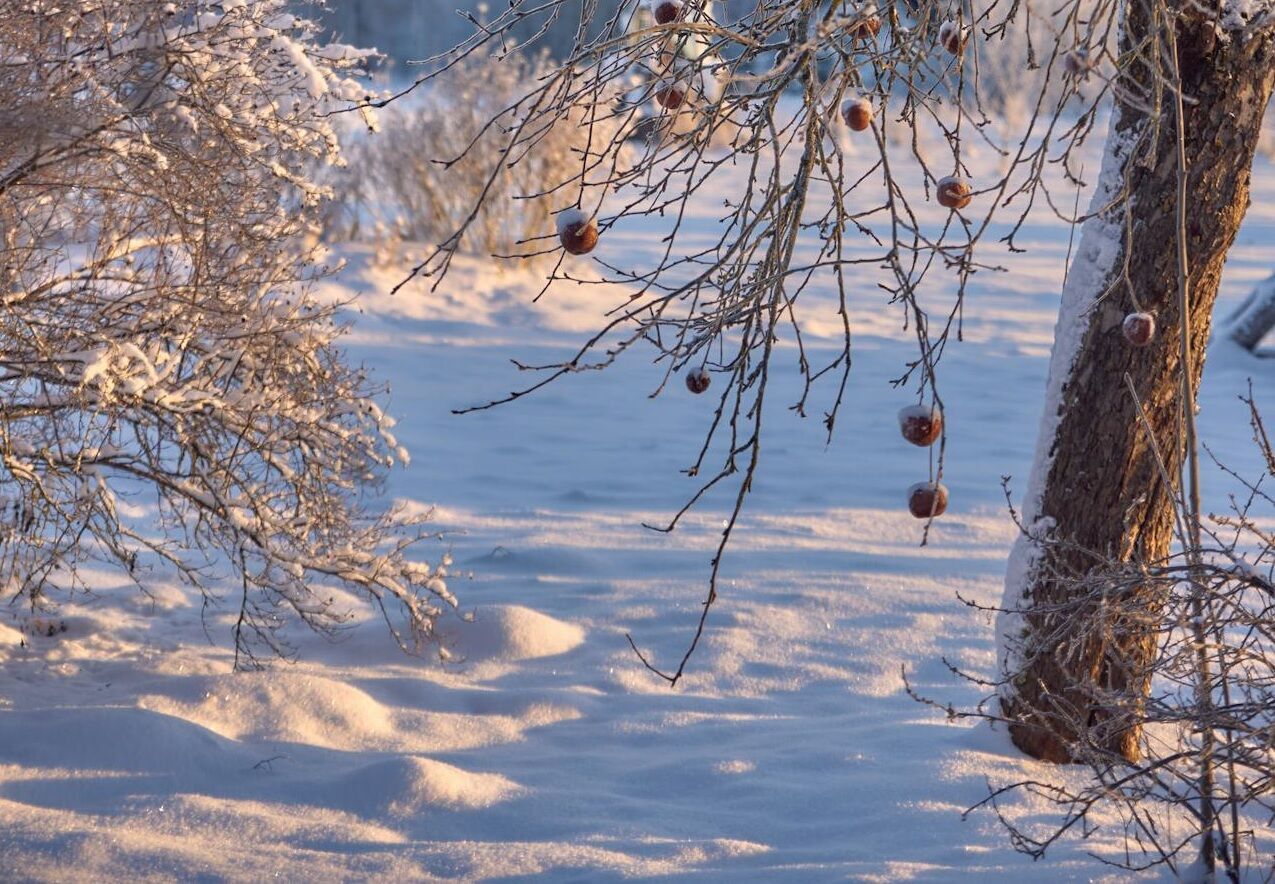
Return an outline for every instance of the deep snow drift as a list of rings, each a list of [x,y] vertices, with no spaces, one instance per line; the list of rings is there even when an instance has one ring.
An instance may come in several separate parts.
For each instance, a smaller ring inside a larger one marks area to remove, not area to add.
[[[486,401],[523,382],[508,361],[549,362],[595,325],[612,296],[592,287],[559,286],[534,306],[535,281],[465,259],[436,294],[417,283],[389,297],[407,262],[383,266],[357,248],[332,293],[360,292],[350,351],[393,385],[390,407],[413,462],[392,476],[389,493],[435,510],[459,569],[473,574],[451,584],[474,621],[444,624],[455,663],[401,656],[378,621],[351,601],[360,621],[336,643],[293,632],[302,660],[261,673],[230,674],[232,602],[211,611],[160,574],[144,597],[113,572],[89,573],[92,592],[37,617],[13,607],[0,612],[0,878],[23,880],[469,878],[547,874],[573,880],[686,873],[715,878],[902,880],[1124,880],[1086,853],[1115,849],[1114,831],[1062,843],[1042,864],[1015,855],[992,817],[960,812],[1009,779],[1076,775],[1022,761],[999,732],[949,723],[904,695],[900,667],[926,693],[961,705],[978,695],[949,676],[939,657],[988,673],[995,665],[993,625],[955,597],[998,602],[1013,528],[1004,508],[999,477],[1010,474],[1019,492],[1030,463],[1067,245],[1067,227],[1039,217],[1020,238],[1031,253],[1004,259],[1010,274],[979,274],[965,309],[965,340],[943,358],[951,504],[923,549],[903,493],[928,474],[927,454],[899,439],[896,413],[912,399],[890,385],[914,344],[868,285],[854,306],[855,369],[835,441],[826,447],[819,419],[797,420],[777,394],[758,481],[725,566],[722,596],[688,677],[673,691],[645,671],[625,642],[626,631],[662,663],[676,658],[690,637],[723,513],[715,497],[669,536],[640,527],[669,517],[695,488],[679,471],[694,459],[710,410],[678,384],[652,400],[661,370],[632,357],[608,372],[583,372],[513,405],[457,418],[449,410]],[[1203,391],[1202,434],[1221,459],[1250,473],[1254,460],[1238,394],[1252,377],[1261,405],[1275,415],[1275,365],[1220,346],[1211,353]],[[1258,165],[1254,206],[1228,266],[1221,312],[1268,274],[1275,221],[1275,168]],[[658,248],[658,230],[618,227],[599,248],[614,262]],[[1049,809],[1018,798],[1006,810],[1020,821],[1050,822]],[[1206,474],[1207,503],[1222,509],[1229,486],[1216,470]],[[816,322],[806,346],[832,346],[835,322],[822,342]]]

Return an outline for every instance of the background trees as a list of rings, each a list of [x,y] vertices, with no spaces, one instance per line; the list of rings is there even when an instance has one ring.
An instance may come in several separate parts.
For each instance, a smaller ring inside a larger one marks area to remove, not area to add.
[[[446,568],[412,560],[406,550],[423,535],[420,521],[362,502],[383,469],[406,458],[374,397],[378,388],[341,357],[334,305],[318,303],[306,284],[325,272],[314,249],[304,245],[322,190],[309,180],[315,163],[339,163],[340,153],[325,112],[366,96],[355,76],[366,53],[313,41],[313,26],[287,13],[282,2],[157,4],[132,0],[60,7],[5,1],[0,7],[0,351],[0,472],[9,518],[0,557],[5,592],[38,603],[50,589],[77,586],[79,565],[93,557],[115,561],[141,582],[154,563],[165,563],[216,600],[229,575],[240,614],[234,629],[238,663],[249,662],[255,646],[285,652],[277,630],[292,615],[319,629],[332,629],[345,615],[314,583],[348,584],[381,607],[404,644],[429,634],[439,609],[454,602],[444,582]],[[128,518],[127,511],[141,505],[147,518]]]

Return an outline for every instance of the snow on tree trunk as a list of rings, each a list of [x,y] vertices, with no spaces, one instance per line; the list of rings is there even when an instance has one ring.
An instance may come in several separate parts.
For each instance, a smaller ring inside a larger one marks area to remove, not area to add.
[[[1271,329],[1275,327],[1275,274],[1253,289],[1245,301],[1228,321],[1225,333],[1228,338],[1248,350],[1253,351]]]
[[[1158,618],[1154,602],[1130,600],[1148,606],[1142,626],[1110,633],[1088,628],[1078,608],[1079,582],[1111,560],[1153,562],[1166,556],[1172,537],[1173,501],[1184,451],[1181,432],[1180,313],[1177,306],[1176,145],[1172,95],[1165,86],[1155,113],[1151,77],[1140,67],[1125,76],[1123,97],[1113,114],[1101,176],[1063,294],[1035,460],[1021,513],[1025,530],[1010,556],[1003,614],[998,627],[1005,684],[1000,697],[1014,743],[1031,756],[1055,762],[1074,761],[1073,743],[1080,740],[1132,759],[1138,755],[1138,702],[1110,704],[1109,697],[1141,697]],[[1187,101],[1185,120],[1192,337],[1190,371],[1198,382],[1222,265],[1248,206],[1250,169],[1262,119],[1275,79],[1270,30],[1225,32],[1196,12],[1185,12],[1178,25],[1181,76]],[[1158,51],[1157,31],[1165,26],[1139,4],[1130,4],[1122,38],[1124,51]],[[1135,310],[1153,311],[1160,331],[1148,347],[1132,347],[1121,335],[1122,319]],[[1164,456],[1173,487],[1166,486],[1124,380],[1130,377]]]

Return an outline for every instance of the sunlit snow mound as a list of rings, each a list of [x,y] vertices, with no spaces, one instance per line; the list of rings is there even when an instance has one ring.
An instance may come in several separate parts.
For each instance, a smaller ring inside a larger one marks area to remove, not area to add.
[[[192,679],[184,686],[188,697],[149,696],[141,699],[142,707],[192,721],[230,740],[277,740],[334,748],[362,748],[373,746],[394,735],[396,730],[391,711],[358,688],[337,680],[278,670],[263,673],[245,672]]]
[[[558,620],[522,606],[512,605],[506,606],[492,605],[476,609],[472,622],[458,624],[449,635],[448,647],[452,653],[471,661],[487,660],[518,661],[558,655],[571,651],[583,643],[585,634],[579,626]]]
[[[525,789],[513,781],[499,774],[470,772],[442,762],[418,757],[392,759],[370,765],[348,775],[342,785],[355,795],[375,796],[383,811],[394,817],[405,817],[429,809],[459,811],[483,809],[524,793]]]

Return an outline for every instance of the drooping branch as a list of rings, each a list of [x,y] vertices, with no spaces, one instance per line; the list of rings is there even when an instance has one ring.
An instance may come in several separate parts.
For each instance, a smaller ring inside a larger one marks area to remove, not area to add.
[[[987,102],[980,72],[1000,59],[1020,7],[991,3],[952,6],[941,14],[873,3],[761,0],[726,17],[721,4],[688,0],[574,7],[564,0],[513,0],[451,53],[430,61],[419,83],[433,82],[446,100],[472,103],[456,76],[500,65],[519,34],[558,15],[580,17],[570,52],[526,84],[524,93],[493,108],[460,154],[439,158],[452,170],[483,168],[466,204],[449,213],[454,227],[434,239],[408,276],[443,286],[453,260],[506,198],[498,185],[554,144],[553,133],[566,125],[587,136],[573,147],[574,166],[548,165],[554,174],[512,198],[531,206],[553,202],[564,232],[574,223],[590,231],[586,249],[555,236],[551,223],[496,252],[505,259],[557,253],[541,296],[560,280],[610,289],[615,299],[582,344],[550,364],[517,366],[537,376],[476,408],[493,407],[644,349],[665,369],[654,396],[680,373],[693,393],[702,393],[713,379],[716,404],[688,473],[701,483],[669,526],[726,480],[738,484],[706,593],[705,613],[717,597],[717,575],[757,467],[764,390],[775,360],[792,358],[802,383],[789,408],[801,417],[821,409],[825,433],[833,434],[851,376],[853,309],[873,292],[916,340],[894,383],[927,409],[942,413],[939,362],[961,335],[965,294],[976,274],[997,268],[985,255],[998,237],[1010,251],[1034,206],[1070,205],[1051,191],[1061,177],[1068,198],[1081,183],[1078,158],[1119,66],[1137,63],[1109,51],[1121,5],[1117,0],[1072,0],[1038,31],[1038,48],[1023,53],[1034,73],[1024,121],[1005,135]],[[940,431],[924,477],[929,504],[906,502],[926,528],[942,510],[945,445]],[[612,232],[636,225],[658,235],[633,262],[617,261],[606,245]],[[973,145],[987,146],[1003,159],[995,173],[973,181]],[[834,329],[834,347],[816,358],[812,326]],[[715,213],[716,226],[692,225],[706,205]],[[676,683],[688,659],[660,673]],[[773,346],[782,334],[795,348]]]

